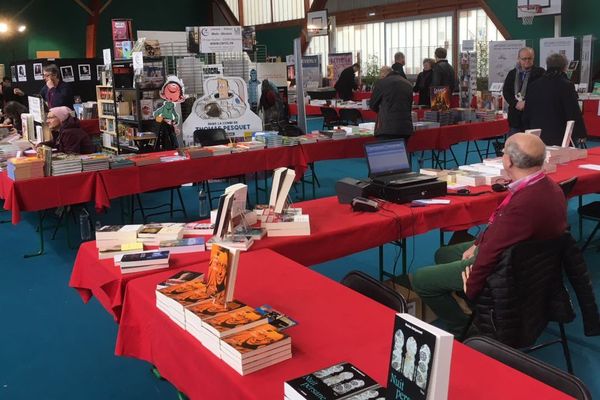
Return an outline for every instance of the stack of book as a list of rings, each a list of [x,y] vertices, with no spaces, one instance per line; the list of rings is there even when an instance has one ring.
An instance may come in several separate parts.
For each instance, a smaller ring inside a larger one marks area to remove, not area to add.
[[[96,244],[98,251],[98,258],[101,260],[105,259],[109,259],[120,260],[123,255],[128,254],[138,253],[144,251],[144,247],[142,243],[135,242],[131,243],[115,244],[105,243],[108,241],[97,241]]]
[[[286,210],[281,214],[272,214],[267,216],[264,222],[260,225],[267,230],[267,237],[303,236],[309,236],[311,232],[310,227],[310,220],[309,215],[301,214],[294,212],[288,212]]]
[[[129,159],[137,166],[142,166],[155,164],[160,163],[160,156],[161,155],[149,153],[151,154],[143,154],[134,156]]]
[[[89,155],[81,155],[82,171],[84,172],[105,170],[109,169],[109,159],[107,155],[103,154],[93,154]]]
[[[200,158],[209,157],[213,155],[212,151],[209,150],[205,148],[197,146],[193,146],[195,147],[189,147],[184,150],[184,152],[189,159],[193,159]]]
[[[413,123],[413,126],[414,130],[421,130],[439,128],[440,126],[439,122],[435,121],[419,121],[421,122]]]
[[[121,249],[123,245],[130,245],[125,247],[132,250],[137,247],[133,246],[133,244],[137,244],[137,234],[143,225],[107,225],[101,227],[96,230],[96,246],[99,251],[99,255],[100,259],[112,257],[118,253],[128,250]]]
[[[158,245],[162,242],[167,241],[180,240],[183,236],[184,223],[156,223],[154,224],[145,224],[138,233],[138,237],[137,241],[149,245],[154,246]]]
[[[225,145],[215,145],[213,146],[209,146],[203,147],[207,150],[211,152],[213,156],[217,156],[231,154],[231,149],[229,146]]]
[[[193,222],[187,223],[183,226],[183,236],[191,235],[189,236],[200,235],[212,235],[214,231],[214,224],[210,223],[200,222]]]
[[[249,151],[251,151],[260,150],[265,148],[265,144],[266,143],[254,140],[253,141],[247,142],[238,143],[237,146]]]
[[[141,252],[128,254],[124,254],[118,263],[122,274],[148,271],[168,268],[170,255],[169,251],[145,251]],[[118,261],[118,258],[114,259]]]
[[[191,278],[180,283],[174,284],[167,284],[163,283],[158,285],[156,291],[156,302],[157,308],[167,315],[173,321],[183,329],[187,328],[184,311],[186,306],[190,306],[199,302],[211,298],[207,291],[207,286],[204,280],[204,275],[193,276],[186,275]],[[173,277],[170,280],[179,278]]]
[[[204,251],[206,250],[204,238],[198,237],[194,238],[187,238],[174,240],[170,240],[160,241],[158,245],[159,250],[168,250],[172,254],[180,254],[198,252]]]
[[[496,119],[496,112],[493,110],[478,109],[475,113],[477,120],[482,121],[495,121]]]
[[[52,176],[58,176],[82,172],[81,156],[77,155],[59,154],[52,157]]]
[[[286,382],[284,384],[284,393],[285,399],[294,400],[311,400],[334,399],[344,400],[381,399],[386,398],[386,390],[377,384],[377,382],[352,364],[347,362],[343,362],[314,372]]]
[[[271,148],[282,147],[283,145],[283,136],[280,136],[278,133],[266,132],[262,138],[264,141],[265,145],[267,148]],[[261,140],[261,138],[257,136],[257,140]]]
[[[246,307],[246,305],[236,300],[222,304],[216,302],[212,299],[208,299],[186,307],[184,311],[185,329],[195,338],[210,350],[214,354],[220,357],[220,345],[217,341],[215,345],[213,338],[204,329],[203,325],[209,319]],[[212,347],[207,347],[211,345],[212,343]]]
[[[130,157],[120,155],[118,156],[110,156],[109,161],[110,170],[111,169],[117,169],[135,166],[135,164],[131,159],[130,161]]]
[[[330,130],[323,130],[319,133],[328,137],[333,140],[338,140],[345,139],[346,137],[346,131],[342,129],[334,129]]]
[[[14,181],[19,181],[24,180],[44,177],[44,161],[35,157],[21,157],[19,158],[10,158],[7,163],[7,173],[9,178]]]

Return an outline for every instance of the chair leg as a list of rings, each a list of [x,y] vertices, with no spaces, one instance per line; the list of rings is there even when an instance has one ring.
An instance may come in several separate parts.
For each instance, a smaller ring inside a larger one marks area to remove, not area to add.
[[[567,369],[570,374],[573,374],[573,369],[571,357],[570,352],[568,347],[568,343],[564,327],[564,324],[560,323],[559,322],[559,326],[561,337],[561,342],[567,366]]]
[[[168,192],[170,192],[169,212],[170,217],[172,220],[173,216],[173,196],[173,189],[172,189]]]
[[[143,206],[141,201],[141,197],[139,194],[135,194],[136,198],[142,217],[142,220],[145,225],[146,222],[146,217]]]
[[[597,223],[594,229],[588,238],[583,246],[582,245],[581,251],[584,252],[588,246],[599,229],[600,227],[600,222],[598,223]]]
[[[467,165],[469,152],[470,142],[471,141],[467,141],[467,144],[465,154],[465,158],[464,165]]]
[[[176,189],[179,200],[181,207],[182,212],[184,215],[185,220],[187,221],[188,218],[186,210],[182,197],[180,190],[180,188],[178,188]]]

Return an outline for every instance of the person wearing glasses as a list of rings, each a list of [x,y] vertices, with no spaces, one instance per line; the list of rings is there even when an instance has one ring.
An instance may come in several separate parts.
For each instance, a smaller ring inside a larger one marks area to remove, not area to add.
[[[45,81],[45,85],[41,89],[40,94],[50,108],[65,106],[72,109],[74,101],[70,85],[64,82],[60,79],[59,70],[55,64],[49,64],[44,67],[43,73],[43,77]]]
[[[533,49],[529,47],[524,47],[518,51],[518,61],[516,67],[510,71],[505,79],[503,90],[503,96],[505,100],[509,104],[508,113],[508,118],[509,128],[508,137],[518,132],[523,132],[525,128],[523,120],[523,111],[525,107],[525,99],[529,85],[542,76],[546,71],[542,68],[534,65],[535,59],[535,53]]]
[[[94,153],[95,147],[92,142],[89,135],[80,127],[78,119],[71,114],[71,110],[65,106],[61,106],[50,109],[47,115],[47,123],[52,133],[52,140],[40,144],[42,144],[57,149],[59,153],[74,154],[89,154]]]

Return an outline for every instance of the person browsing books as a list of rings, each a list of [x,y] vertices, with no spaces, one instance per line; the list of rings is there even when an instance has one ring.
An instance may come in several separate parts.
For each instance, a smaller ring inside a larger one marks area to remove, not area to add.
[[[535,53],[533,49],[529,47],[524,47],[519,50],[518,55],[518,61],[516,67],[507,74],[503,87],[503,96],[509,105],[508,110],[509,136],[515,133],[524,131],[524,124],[522,120],[522,113],[525,107],[525,99],[529,85],[542,76],[546,70],[542,68],[534,65],[535,59]]]
[[[358,88],[356,81],[356,72],[360,72],[360,66],[357,62],[351,66],[344,69],[340,74],[334,86],[337,92],[338,97],[344,101],[348,101],[352,99],[353,91]]]
[[[547,71],[529,87],[523,115],[525,129],[542,129],[541,138],[546,145],[561,145],[565,131],[567,121],[571,120],[575,121],[572,136],[574,141],[585,141],[587,133],[578,101],[578,95],[573,84],[567,78],[566,73],[568,61],[564,55],[556,53],[551,55],[546,59]]]
[[[545,175],[542,169],[545,157],[545,145],[538,136],[522,133],[518,133],[507,139],[502,160],[504,168],[513,182],[508,187],[508,195],[490,216],[488,226],[475,241],[442,247],[434,254],[437,265],[421,268],[414,274],[412,282],[413,289],[446,325],[449,332],[459,336],[469,320],[469,316],[465,314],[452,296],[453,292],[464,292],[469,299],[475,300],[486,283],[486,279],[494,270],[503,252],[514,245],[523,241],[552,239],[564,233],[567,227],[565,196],[559,186]]]
[[[59,76],[59,68],[54,64],[49,64],[43,68],[43,77],[45,81],[45,85],[41,89],[40,94],[47,104],[49,108],[59,107],[64,106],[72,108],[74,101],[70,85],[62,81]]]
[[[419,105],[422,105],[428,107],[430,106],[430,88],[432,80],[432,68],[436,61],[430,58],[423,59],[423,71],[418,74],[416,82],[412,92],[419,93]]]
[[[375,136],[380,139],[396,139],[403,138],[407,140],[413,134],[412,114],[412,86],[409,81],[405,79],[399,74],[393,71],[390,67],[384,66],[380,72],[380,79],[375,83],[370,102],[370,108],[374,111],[378,113],[375,131]]]
[[[392,64],[391,68],[397,73],[404,78],[407,79],[407,78],[404,71],[405,59],[405,55],[401,52],[396,52],[394,55],[394,64]]]
[[[71,115],[71,111],[67,106],[51,108],[47,115],[47,123],[52,133],[52,140],[40,144],[56,148],[58,152],[70,154],[89,154],[94,153],[95,148],[87,132],[81,129],[78,119]]]

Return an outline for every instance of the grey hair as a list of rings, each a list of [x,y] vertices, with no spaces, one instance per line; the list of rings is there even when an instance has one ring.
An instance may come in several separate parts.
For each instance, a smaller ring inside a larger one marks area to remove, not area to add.
[[[49,64],[44,67],[44,71],[52,74],[55,75],[59,76],[59,70],[56,64]]]
[[[405,57],[404,53],[400,52],[396,52],[394,55],[394,60],[402,59],[406,58]]]
[[[533,48],[529,47],[524,47],[519,50],[518,55],[520,58],[521,53],[525,51],[529,51],[530,52],[535,56],[535,50]]]
[[[554,70],[564,71],[568,65],[568,61],[564,54],[556,53],[549,56],[548,56],[546,60],[547,68],[549,70],[553,69]]]
[[[508,141],[505,146],[504,151],[509,157],[511,161],[517,168],[522,169],[528,169],[536,167],[541,167],[545,160],[545,152],[543,152],[539,155],[530,155],[524,152],[516,142],[512,141]]]

